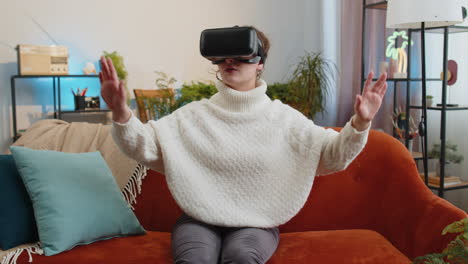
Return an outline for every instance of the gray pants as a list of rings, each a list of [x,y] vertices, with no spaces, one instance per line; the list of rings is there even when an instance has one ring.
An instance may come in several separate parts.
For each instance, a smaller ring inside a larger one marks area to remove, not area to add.
[[[175,264],[190,263],[198,263],[202,264],[217,263],[243,264],[254,263],[265,263],[274,253],[279,243],[279,231],[278,227],[272,228],[253,228],[249,227],[241,228],[220,227],[207,224],[194,219],[184,213],[177,221],[173,229],[171,241],[172,253]]]

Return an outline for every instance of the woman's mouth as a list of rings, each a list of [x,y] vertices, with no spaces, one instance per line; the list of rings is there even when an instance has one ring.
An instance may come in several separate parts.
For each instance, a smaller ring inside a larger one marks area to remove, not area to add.
[[[225,69],[226,72],[231,73],[238,70],[236,70],[236,69],[232,67],[229,67]]]

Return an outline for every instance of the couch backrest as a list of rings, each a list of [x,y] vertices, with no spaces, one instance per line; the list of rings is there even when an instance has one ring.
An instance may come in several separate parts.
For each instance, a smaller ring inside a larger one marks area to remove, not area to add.
[[[153,170],[148,170],[147,175],[143,180],[142,187],[142,192],[137,196],[137,200],[134,206],[136,215],[143,226],[146,230],[166,232],[171,232],[174,225],[179,216],[182,214],[182,211],[173,198],[170,192],[164,175]]]
[[[388,192],[398,194],[398,190],[390,190],[390,188],[398,188],[398,184],[404,184],[408,187],[417,189],[426,188],[419,178],[415,163],[407,149],[397,140],[387,134],[371,130],[366,148],[361,153],[345,171],[315,178],[314,184],[307,202],[297,215],[279,228],[283,232],[296,232],[301,231],[345,229],[358,228],[375,229],[379,216],[388,204]],[[154,171],[148,171],[149,175],[143,180],[142,193],[137,199],[136,214],[145,228],[149,230],[170,232],[176,220],[183,213],[170,194],[167,184],[163,175]]]

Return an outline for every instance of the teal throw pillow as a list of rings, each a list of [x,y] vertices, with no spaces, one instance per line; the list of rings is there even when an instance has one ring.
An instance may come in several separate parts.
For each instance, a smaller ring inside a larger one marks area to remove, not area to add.
[[[38,238],[37,230],[31,201],[18,172],[12,155],[0,155],[0,241],[0,249],[7,250],[22,244],[37,242]]]
[[[10,149],[21,177],[32,202],[40,241],[46,256],[54,255],[64,251],[69,250],[78,245],[89,244],[99,240],[104,240],[116,237],[144,234],[145,231],[125,200],[107,164],[99,152],[77,153],[68,153],[45,150],[35,150],[24,147],[12,146]]]

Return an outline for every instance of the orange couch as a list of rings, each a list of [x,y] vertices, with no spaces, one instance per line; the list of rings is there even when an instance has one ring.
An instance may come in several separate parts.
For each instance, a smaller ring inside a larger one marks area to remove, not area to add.
[[[410,263],[414,257],[433,252],[440,252],[456,235],[441,236],[442,229],[451,222],[467,217],[465,212],[433,194],[420,179],[415,163],[410,154],[403,145],[393,138],[381,132],[371,131],[368,143],[364,150],[352,164],[345,171],[326,176],[317,177],[307,203],[295,217],[280,227],[281,234],[279,247],[268,263],[319,263],[323,264],[342,263],[372,263],[385,264]],[[61,264],[66,263],[96,264],[107,263],[117,264],[122,263],[172,263],[170,248],[171,230],[176,220],[182,213],[170,194],[163,175],[150,170],[148,176],[143,180],[142,192],[137,201],[135,212],[143,226],[149,231],[146,235],[113,239],[76,247],[69,251],[50,257],[33,255],[33,263]],[[22,254],[17,263],[28,263],[28,254]]]

